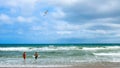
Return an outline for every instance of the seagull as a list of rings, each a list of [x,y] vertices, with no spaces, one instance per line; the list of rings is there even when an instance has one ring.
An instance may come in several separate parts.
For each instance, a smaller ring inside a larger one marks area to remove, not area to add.
[[[48,14],[48,10],[45,11],[43,16],[47,15]]]

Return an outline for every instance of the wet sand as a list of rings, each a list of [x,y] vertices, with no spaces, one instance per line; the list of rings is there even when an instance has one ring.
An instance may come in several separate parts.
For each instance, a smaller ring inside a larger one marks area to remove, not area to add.
[[[38,66],[32,65],[23,65],[19,66],[21,65],[17,66],[13,65],[7,65],[5,66],[3,65],[4,66],[0,65],[0,68],[120,68],[120,63],[118,63],[114,62],[116,63],[111,62],[113,63],[108,62],[104,62],[100,63],[96,62],[98,63],[85,63],[74,65],[39,65],[41,66],[37,65]]]
[[[81,65],[75,66],[69,68],[120,68],[120,63],[112,63],[104,62],[102,63],[95,63],[91,64],[93,63],[87,64],[83,65],[85,64]]]

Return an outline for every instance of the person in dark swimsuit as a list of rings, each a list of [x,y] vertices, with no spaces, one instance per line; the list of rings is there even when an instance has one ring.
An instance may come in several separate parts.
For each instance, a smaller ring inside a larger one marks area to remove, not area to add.
[[[38,53],[36,51],[34,55],[36,60],[37,60],[38,56]]]

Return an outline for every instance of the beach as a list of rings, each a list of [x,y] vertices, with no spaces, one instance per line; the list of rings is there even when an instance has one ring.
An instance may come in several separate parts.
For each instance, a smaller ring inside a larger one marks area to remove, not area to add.
[[[79,65],[40,65],[42,66],[36,65],[37,66],[33,65],[25,65],[19,66],[15,65],[1,66],[0,67],[1,68],[120,68],[120,63],[114,63],[105,62],[101,63],[88,63],[90,64],[86,63],[83,63]]]
[[[0,0],[0,68],[120,68],[120,6],[120,0]]]

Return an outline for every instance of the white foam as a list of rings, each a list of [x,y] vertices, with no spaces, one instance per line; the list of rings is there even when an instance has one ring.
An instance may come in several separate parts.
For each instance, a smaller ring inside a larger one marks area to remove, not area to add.
[[[49,46],[51,47],[47,46],[49,47],[38,47],[40,48],[32,47],[34,48],[26,47],[0,47],[0,51],[51,51],[64,50],[79,50],[78,47],[74,46],[68,47],[61,47],[63,46],[59,47],[57,47],[51,46],[53,47]]]
[[[104,47],[83,47],[83,50],[109,50],[109,49],[113,50],[120,49],[120,46],[108,46]]]
[[[92,48],[84,47],[83,50],[99,50],[106,49],[101,47],[96,47]]]
[[[79,46],[55,46],[57,47],[53,46],[47,46],[43,47],[37,47],[39,48],[35,47],[0,47],[0,51],[51,51],[64,50],[87,50],[91,51],[98,50],[109,50],[109,49],[113,50],[120,49],[120,46],[113,46],[99,47],[84,47],[80,48]]]
[[[101,56],[120,56],[120,53],[93,53],[94,55]]]
[[[120,46],[108,46],[107,49],[120,49]]]
[[[29,49],[30,48],[24,47],[0,47],[0,51],[28,51]]]

